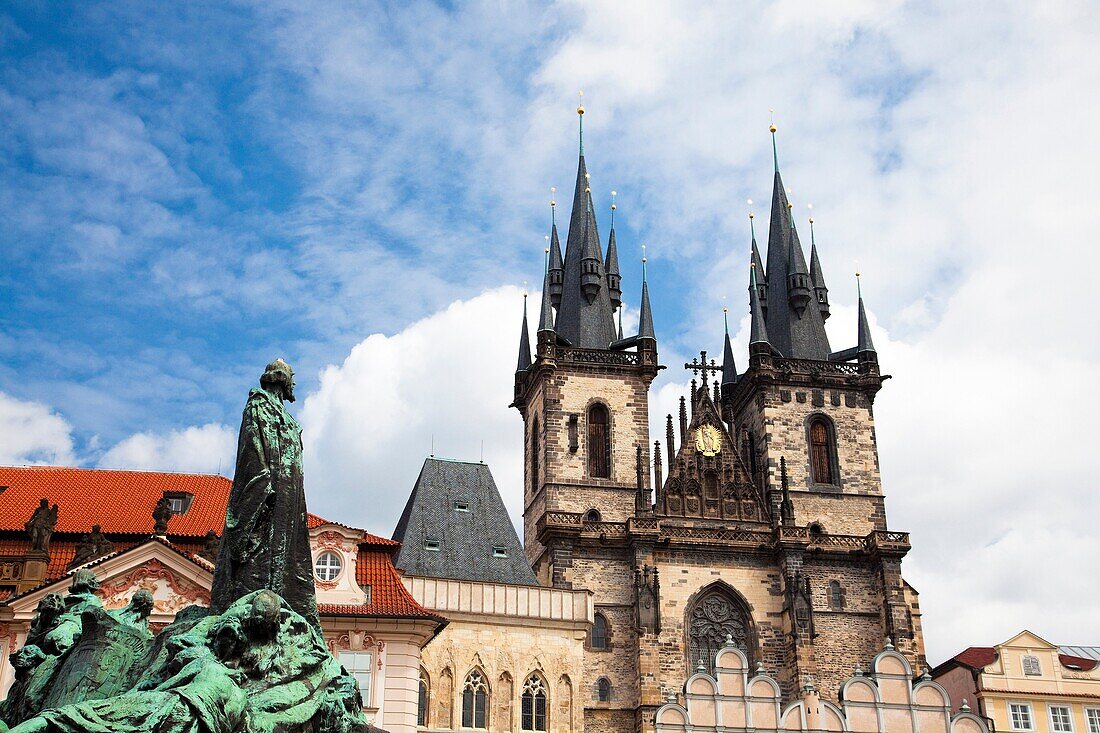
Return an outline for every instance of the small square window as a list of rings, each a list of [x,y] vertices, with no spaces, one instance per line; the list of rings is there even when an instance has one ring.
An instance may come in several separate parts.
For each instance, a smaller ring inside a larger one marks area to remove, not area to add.
[[[1055,733],[1072,733],[1073,729],[1070,708],[1067,706],[1049,706],[1049,710],[1051,725],[1051,730]]]
[[[493,556],[500,558],[508,558],[508,553],[507,549],[503,546],[493,546]]]
[[[425,539],[424,548],[425,550],[437,552],[441,550],[441,544],[439,540],[431,538]]]
[[[468,502],[462,501],[453,501],[453,507],[455,511],[464,512],[469,512],[470,510]]]
[[[1031,710],[1030,705],[1026,703],[1009,703],[1012,730],[1029,731],[1034,729],[1032,721]]]

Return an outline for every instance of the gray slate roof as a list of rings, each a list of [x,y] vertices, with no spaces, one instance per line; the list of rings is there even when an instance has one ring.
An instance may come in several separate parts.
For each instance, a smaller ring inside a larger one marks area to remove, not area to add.
[[[1100,646],[1061,646],[1059,649],[1060,653],[1072,656],[1093,659],[1100,661]]]
[[[403,543],[394,563],[397,568],[410,575],[527,585],[537,585],[537,581],[527,561],[518,537],[487,465],[429,458],[425,462],[393,535],[393,539]],[[428,541],[438,542],[439,551],[427,549]],[[507,557],[498,557],[493,547],[503,548]],[[466,505],[467,512],[455,507],[456,503]]]

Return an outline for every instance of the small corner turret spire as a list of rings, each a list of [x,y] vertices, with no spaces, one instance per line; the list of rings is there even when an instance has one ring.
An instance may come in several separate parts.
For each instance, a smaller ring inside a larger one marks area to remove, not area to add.
[[[523,295],[523,310],[519,351],[517,366],[517,372],[521,372],[526,370],[532,365],[532,359],[528,329],[527,309],[528,289],[525,281]]]
[[[750,223],[751,247],[751,263],[756,267],[758,283],[758,293],[764,315],[767,316],[767,278],[759,251],[755,235],[753,203],[752,199],[748,199],[747,202],[749,209],[748,215]]]
[[[581,262],[581,291],[589,304],[593,303],[600,294],[603,277],[603,264],[600,258],[594,213],[592,209],[591,190],[587,183],[587,174],[584,194],[587,200],[586,211],[586,217],[584,226]]]
[[[877,353],[874,347],[861,291],[860,274],[857,270],[856,274],[858,305],[858,328],[857,355],[862,360],[867,357],[872,357],[877,360]]]
[[[616,199],[617,191],[611,191],[612,201],[610,206],[611,214],[611,222],[608,246],[605,261],[604,268],[607,279],[608,289],[612,307],[618,309],[622,305],[621,294],[621,281],[617,251],[615,228],[615,214],[617,207]]]
[[[808,219],[811,233],[811,246],[810,277],[813,285],[815,298],[823,321],[828,319],[830,315],[830,307],[828,299],[828,293],[817,249],[814,228],[814,219],[812,215],[812,204],[808,204],[810,215]]]
[[[769,354],[770,348],[766,325],[759,298],[755,263],[750,265],[750,309],[751,321],[749,347],[750,353],[761,351]]]
[[[646,245],[642,244],[642,249],[643,253],[642,260],[642,290],[639,320],[639,331],[638,335],[640,339],[650,339],[655,340],[655,332],[653,324],[651,307],[648,290],[646,268],[647,257],[646,256]]]
[[[554,333],[554,316],[552,303],[549,265],[550,253],[548,252],[546,258],[547,266],[545,270],[538,332],[541,333],[545,332]],[[543,339],[539,339],[541,345]]]
[[[556,223],[556,187],[551,187],[551,198],[550,203],[552,215],[552,227],[549,245],[549,261],[548,270],[551,302],[554,308],[560,308],[564,284],[564,263]]]
[[[724,330],[724,344],[722,370],[722,380],[721,385],[723,392],[734,385],[737,379],[737,373],[728,327],[728,308],[723,306]]]

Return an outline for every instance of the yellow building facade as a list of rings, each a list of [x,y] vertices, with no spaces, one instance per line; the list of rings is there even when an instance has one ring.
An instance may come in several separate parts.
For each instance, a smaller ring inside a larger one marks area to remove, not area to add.
[[[1074,655],[1026,630],[999,645],[992,647],[971,647],[935,668],[932,676],[950,693],[953,708],[957,710],[966,705],[989,722],[991,730],[1015,733],[1100,733],[1100,665],[1095,658]]]

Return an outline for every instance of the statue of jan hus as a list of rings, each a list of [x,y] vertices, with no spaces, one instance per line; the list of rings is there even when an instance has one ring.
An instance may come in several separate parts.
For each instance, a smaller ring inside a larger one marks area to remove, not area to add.
[[[294,373],[287,363],[280,358],[268,365],[260,380],[261,389],[251,389],[242,417],[235,471],[211,594],[211,609],[216,615],[225,612],[235,601],[256,590],[269,589],[285,599],[288,605],[320,630],[312,568],[303,483],[301,427],[283,406],[284,401],[294,402]]]

